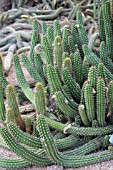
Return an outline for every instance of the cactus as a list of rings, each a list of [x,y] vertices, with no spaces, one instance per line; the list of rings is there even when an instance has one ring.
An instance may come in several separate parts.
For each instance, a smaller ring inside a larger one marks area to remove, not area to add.
[[[111,81],[108,86],[108,97],[109,107],[109,111],[111,115],[113,112],[113,81]]]
[[[53,46],[54,37],[53,32],[53,31],[52,27],[48,27],[47,30],[47,37],[51,47]]]
[[[112,29],[112,25],[110,17],[110,6],[109,1],[103,0],[102,3],[102,11],[104,24],[106,39],[106,43],[107,53],[109,58],[113,59],[113,55],[112,57],[113,53],[113,39],[112,32],[113,34]]]
[[[15,122],[15,116],[14,112],[11,108],[7,108],[6,111],[6,123]]]
[[[80,100],[81,94],[81,90],[79,84],[75,81],[74,80],[71,75],[68,69],[66,68],[64,68],[62,73],[64,82],[68,87],[70,89],[72,89],[70,91],[74,97],[78,100]]]
[[[78,52],[75,52],[74,54],[73,63],[74,71],[77,83],[81,86],[83,82],[83,78],[82,67],[82,63],[80,55]]]
[[[76,51],[76,45],[75,47],[73,36],[68,36],[68,44],[70,53],[75,53]]]
[[[88,75],[88,82],[90,82],[90,83],[92,87],[92,88],[96,89],[97,79],[97,71],[95,66],[91,66],[93,67],[90,67]]]
[[[53,59],[51,47],[47,38],[46,35],[43,35],[41,40],[42,44],[42,45],[46,59],[46,63],[48,64],[52,64],[53,63]]]
[[[35,19],[33,22],[33,31],[31,43],[30,56],[30,60],[33,65],[34,63],[34,48],[36,45],[37,44],[40,42],[40,38],[39,35],[40,37],[39,33],[39,29],[38,26],[39,28],[38,23]]]
[[[80,38],[82,45],[84,44],[88,44],[88,40],[85,29],[84,28],[82,18],[82,14],[79,10],[77,13],[77,26]]]
[[[98,154],[92,154],[85,156],[67,156],[63,154],[62,154],[58,151],[57,147],[54,142],[53,138],[45,121],[43,117],[42,116],[38,116],[37,120],[39,133],[40,133],[40,136],[42,140],[43,146],[46,152],[50,159],[51,159],[58,164],[62,165],[66,167],[77,167],[93,163],[103,161],[108,160],[108,156],[110,160],[113,156],[112,155],[109,151],[105,151],[101,152]],[[100,158],[99,160],[97,155],[99,155],[101,159]]]
[[[85,111],[85,108],[83,104],[80,104],[78,109],[79,111],[79,113],[81,117],[82,121],[84,124],[84,125],[89,126],[90,124],[89,120],[88,119],[87,115]]]
[[[7,144],[9,146],[10,150],[14,151],[16,154],[20,156],[26,160],[31,164],[43,166],[51,165],[52,162],[47,158],[46,157],[42,157],[40,154],[40,156],[36,154],[31,151],[30,151],[23,146],[16,142],[12,136],[10,134],[5,128],[1,128],[0,131],[0,133]]]
[[[57,65],[60,69],[61,71],[62,67],[62,56],[63,50],[62,45],[62,41],[60,36],[56,36],[54,40],[54,46],[53,50],[54,56],[53,61],[54,59],[54,65]]]
[[[67,28],[64,28],[63,33],[62,43],[63,43],[64,52],[69,52],[69,48],[68,43],[69,32]]]
[[[97,103],[97,119],[100,126],[105,126],[106,123],[105,120],[106,107],[105,100],[105,85],[103,79],[99,78],[97,81],[97,93],[96,97]]]
[[[22,88],[23,91],[27,98],[33,103],[34,103],[34,94],[32,90],[30,88],[26,81],[23,73],[21,67],[18,57],[18,56],[15,55],[14,58],[14,66],[17,78],[21,88]]]
[[[59,37],[63,36],[61,34],[60,25],[58,20],[55,20],[54,23],[54,38],[57,36],[61,36]]]
[[[93,136],[100,135],[109,134],[113,132],[113,126],[111,125],[108,126],[95,128],[96,127],[80,127],[72,126],[71,124],[67,125],[65,125],[61,123],[50,119],[45,117],[46,122],[50,125],[49,126],[53,127],[54,129],[58,129],[56,130],[62,131],[68,134],[72,134],[84,136]]]
[[[72,63],[70,57],[66,57],[68,58],[65,58],[63,64],[63,68],[67,68],[71,74],[72,72]]]
[[[32,121],[30,116],[27,116],[25,119],[25,129],[26,133],[31,134],[32,134]]]
[[[36,71],[33,66],[31,62],[30,64],[30,62],[26,56],[24,55],[26,54],[22,54],[22,61],[23,61],[26,68],[30,74],[35,80],[37,82],[42,82],[44,85],[44,80],[41,78],[39,73],[37,72]]]
[[[94,97],[92,91],[92,86],[91,85],[87,83],[85,86],[84,96],[85,98],[85,102],[87,114],[89,121],[92,122],[95,118],[94,103]]]
[[[45,102],[44,89],[43,85],[41,83],[37,83],[36,85],[35,92],[35,97],[36,111],[37,114],[41,114],[45,115],[46,113]]]
[[[22,119],[21,114],[20,114],[18,105],[15,92],[14,89],[14,87],[13,86],[9,84],[6,89],[6,95],[8,102],[8,107],[12,109],[14,113],[15,117],[15,121],[18,126],[21,126],[19,127],[23,130],[25,130],[25,124],[23,120]]]

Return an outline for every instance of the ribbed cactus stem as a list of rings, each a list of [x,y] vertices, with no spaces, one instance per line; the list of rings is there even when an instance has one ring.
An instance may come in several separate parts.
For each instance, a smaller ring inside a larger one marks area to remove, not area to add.
[[[77,26],[79,34],[82,44],[83,45],[84,44],[88,44],[88,40],[85,29],[83,24],[82,15],[82,14],[79,10],[77,13]]]
[[[111,81],[108,86],[108,98],[109,106],[109,110],[110,114],[113,114],[113,81]]]
[[[88,82],[85,86],[84,96],[85,98],[85,102],[87,115],[90,122],[91,122],[95,119],[94,104],[94,98],[92,90],[92,88],[91,84],[88,84]]]
[[[56,36],[60,36],[61,38],[62,33],[61,35],[60,25],[58,20],[55,20],[54,23],[54,39]]]
[[[80,52],[75,52],[74,54],[73,63],[74,71],[77,83],[81,86],[83,82],[83,78],[82,67],[82,62],[81,57],[79,53]]]
[[[15,116],[14,112],[11,108],[7,108],[6,111],[6,123],[15,122]]]
[[[62,58],[63,50],[62,41],[60,36],[56,36],[54,40],[54,48],[53,46],[54,59],[53,58],[54,62],[54,65],[57,65],[61,70],[62,68]]]
[[[22,119],[21,114],[20,114],[17,100],[16,95],[14,88],[14,86],[10,84],[8,86],[7,84],[6,91],[6,95],[8,103],[8,107],[12,109],[14,113],[15,117],[15,121],[18,126],[21,126],[19,127],[23,130],[25,130],[25,124],[23,120]]]
[[[64,60],[63,64],[63,68],[67,68],[71,74],[72,72],[72,63],[70,57],[68,57]]]
[[[93,89],[94,88],[95,89],[96,88],[97,78],[97,71],[95,66],[91,66],[93,67],[90,67],[88,75],[88,80],[90,83]]]
[[[83,122],[85,126],[89,126],[90,124],[89,120],[88,119],[85,109],[85,106],[82,104],[80,104],[78,108],[80,116],[81,116],[82,122]]]
[[[25,119],[25,130],[28,134],[32,134],[32,121],[30,116],[27,116]]]
[[[41,84],[43,83],[38,83],[36,84],[35,93],[35,100],[36,110],[37,114],[41,114],[45,115],[46,114],[45,103],[44,89],[43,85]]]
[[[106,122],[105,121],[106,107],[105,91],[105,86],[104,82],[102,78],[98,78],[97,83],[97,91],[96,89],[97,93],[96,97],[97,105],[97,119],[100,126],[105,126]]]

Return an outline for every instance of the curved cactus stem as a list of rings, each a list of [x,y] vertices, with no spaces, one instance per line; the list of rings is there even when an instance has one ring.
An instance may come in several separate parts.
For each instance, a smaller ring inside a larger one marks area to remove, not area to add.
[[[12,168],[10,169],[15,168],[17,168],[15,169],[20,168],[24,168],[31,165],[31,163],[21,158],[2,158],[4,157],[0,158],[0,168],[9,168],[7,169]]]
[[[21,67],[18,56],[15,55],[14,58],[14,66],[17,78],[17,79],[19,83],[21,88],[28,99],[34,104],[35,104],[34,99],[34,94],[32,90],[30,88],[26,81],[22,70]]]
[[[31,164],[35,165],[44,166],[50,165],[53,163],[46,157],[44,157],[40,155],[36,154],[31,151],[30,151],[15,141],[14,139],[6,129],[7,128],[1,128],[0,130],[0,134],[1,134],[4,140],[7,144],[9,146],[10,150],[14,152],[18,155],[25,159],[26,160]]]
[[[81,156],[70,156],[64,155],[64,154],[59,152],[56,145],[55,144],[51,133],[50,132],[45,120],[44,119],[41,115],[39,117],[38,115],[37,121],[39,133],[42,140],[43,146],[45,150],[45,151],[49,157],[51,159],[58,164],[62,165],[66,167],[77,167],[87,165],[92,163],[96,163],[102,161],[108,160],[113,158],[112,152],[106,151],[101,152],[97,154],[92,154],[84,156],[83,155]]]

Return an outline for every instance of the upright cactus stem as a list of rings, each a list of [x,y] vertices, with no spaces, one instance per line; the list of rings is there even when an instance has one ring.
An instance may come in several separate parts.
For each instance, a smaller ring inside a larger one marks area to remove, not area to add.
[[[54,57],[53,61],[54,59],[54,65],[57,65],[60,69],[61,71],[62,67],[62,57],[63,51],[62,40],[60,36],[56,36],[54,40],[54,48],[53,49]]]
[[[91,66],[93,67],[90,67],[88,75],[88,80],[92,86],[92,88],[96,89],[97,77],[97,71],[95,66]]]
[[[92,88],[91,84],[88,84],[88,82],[85,86],[84,96],[85,98],[86,109],[88,118],[91,123],[95,118],[94,102],[94,98],[92,90]]]
[[[87,116],[85,109],[85,106],[82,104],[80,104],[78,110],[79,108],[79,113],[81,117],[82,121],[84,124],[84,125],[89,126],[90,124],[90,123]]]
[[[35,19],[33,22],[33,31],[31,43],[30,56],[30,60],[34,65],[34,55],[35,51],[34,53],[34,48],[36,45],[36,43],[37,45],[40,41],[39,28],[38,23]]]
[[[70,57],[69,57],[65,58],[65,59],[63,63],[63,68],[67,68],[71,74],[72,72],[72,63]]]
[[[21,114],[20,114],[18,105],[16,96],[14,88],[10,83],[8,86],[7,84],[6,91],[6,95],[8,102],[8,107],[12,109],[14,113],[15,121],[18,126],[21,126],[19,127],[23,130],[25,130],[25,124],[23,120],[22,119]]]
[[[77,26],[80,38],[80,39],[82,43],[82,46],[84,44],[88,44],[88,40],[85,29],[83,24],[82,15],[82,14],[79,10],[77,13]]]
[[[45,115],[46,114],[45,101],[44,91],[44,87],[43,87],[42,83],[38,83],[36,84],[35,93],[35,100],[36,110],[37,114],[41,114]]]
[[[112,80],[109,84],[108,89],[108,98],[109,106],[109,110],[110,114],[113,114],[113,82]]]
[[[54,39],[56,36],[60,36],[61,37],[62,36],[60,28],[60,25],[58,20],[55,20],[54,23]]]
[[[73,63],[74,71],[77,83],[81,86],[83,82],[83,78],[82,67],[82,62],[80,54],[77,52],[74,53]]]
[[[100,126],[105,126],[106,124],[105,120],[106,114],[105,116],[106,112],[106,108],[105,93],[105,86],[104,82],[102,78],[99,78],[97,81],[97,93],[96,97],[97,105],[97,119]]]

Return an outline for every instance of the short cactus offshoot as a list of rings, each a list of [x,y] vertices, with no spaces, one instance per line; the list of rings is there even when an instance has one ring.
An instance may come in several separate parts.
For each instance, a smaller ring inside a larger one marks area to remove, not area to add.
[[[17,89],[12,85],[8,84],[3,74],[2,63],[0,59],[0,88],[2,92],[5,87],[8,106],[9,107],[5,108],[3,92],[0,95],[0,121],[4,124],[0,129],[1,141],[0,139],[0,144],[14,152],[22,158],[12,159],[0,158],[0,168],[14,168],[25,167],[31,165],[46,166],[51,165],[56,163],[65,167],[77,167],[113,159],[113,154],[110,148],[108,151],[109,143],[109,136],[113,131],[113,88],[112,49],[112,38],[108,32],[112,27],[111,22],[107,19],[109,15],[108,1],[103,4],[103,0],[100,12],[100,26],[99,26],[101,38],[100,47],[100,54],[95,52],[95,50],[90,51],[89,46],[89,42],[84,26],[82,18],[82,14],[79,10],[76,17],[77,24],[73,23],[70,29],[65,27],[61,32],[59,21],[57,20],[54,21],[54,26],[47,27],[46,23],[42,22],[42,36],[39,32],[39,28],[37,20],[33,22],[33,32],[29,59],[22,53],[22,61],[32,78],[33,77],[36,84],[34,90],[31,89],[25,78],[17,55],[14,56],[14,66],[17,78],[21,89],[28,99],[35,107],[35,111],[34,115],[27,113],[27,115],[21,115],[16,95]],[[109,30],[106,26],[109,24]],[[103,151],[99,152],[101,148]],[[49,130],[48,125],[51,127]],[[103,17],[106,20],[102,20]]]

